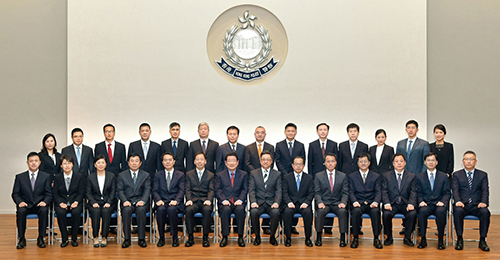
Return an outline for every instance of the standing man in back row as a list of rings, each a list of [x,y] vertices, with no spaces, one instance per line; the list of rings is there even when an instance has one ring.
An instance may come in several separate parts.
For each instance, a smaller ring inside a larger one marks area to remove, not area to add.
[[[274,146],[264,141],[266,136],[266,129],[262,126],[257,126],[254,135],[256,140],[257,141],[247,146],[245,150],[245,171],[250,172],[261,167],[260,160],[260,156],[262,152],[266,150],[270,152],[273,159],[273,161],[275,156],[274,150]],[[271,167],[272,169],[274,166],[274,160]]]
[[[282,176],[293,171],[292,164],[292,159],[297,156],[301,156],[305,161],[305,149],[303,144],[295,139],[297,132],[297,126],[293,123],[288,123],[285,127],[285,131],[286,139],[276,144],[275,159],[278,170]]]
[[[61,154],[64,155],[66,154],[72,157],[74,161],[73,171],[84,175],[85,176],[89,175],[93,169],[93,160],[94,160],[92,148],[89,147],[83,144],[83,140],[84,134],[82,129],[78,128],[74,128],[71,132],[72,142],[74,143],[64,148],[63,147]]]
[[[111,124],[106,124],[103,128],[104,136],[106,140],[95,145],[95,158],[99,155],[105,156],[106,164],[106,170],[115,174],[116,178],[119,173],[127,169],[128,165],[126,159],[126,153],[124,144],[121,143],[114,140],[115,134],[115,127]]]
[[[179,138],[180,134],[180,124],[176,122],[172,122],[169,127],[170,129],[169,131],[171,136],[172,137],[162,142],[161,145],[162,150],[161,154],[168,152],[174,155],[175,160],[175,164],[174,168],[179,171],[186,172],[186,164],[185,160],[187,156],[188,150],[188,145],[187,141]]]
[[[406,131],[409,137],[399,141],[397,145],[396,153],[404,154],[406,158],[407,162],[405,169],[413,173],[420,173],[426,171],[427,168],[424,164],[424,156],[430,152],[430,147],[428,142],[422,139],[417,138],[418,128],[418,122],[414,120],[409,120],[406,124]]]
[[[225,165],[225,155],[230,152],[236,152],[239,158],[242,158],[242,163],[239,164],[238,168],[245,171],[245,163],[244,165],[243,160],[245,153],[245,146],[238,142],[239,134],[239,128],[233,125],[228,127],[226,131],[228,142],[224,144],[219,146],[216,153],[216,166],[217,172],[227,169]]]
[[[139,132],[141,138],[140,140],[133,142],[129,145],[128,158],[134,153],[139,155],[142,163],[139,169],[146,171],[150,176],[150,180],[151,186],[154,175],[157,171],[164,170],[160,159],[161,153],[161,148],[159,144],[150,140],[150,136],[152,132],[149,123],[143,123],[140,125]]]
[[[188,152],[186,160],[187,170],[188,171],[192,170],[196,168],[194,162],[195,155],[199,152],[203,152],[206,156],[207,163],[205,167],[208,171],[215,173],[216,171],[215,161],[216,159],[216,152],[219,146],[219,143],[213,140],[209,139],[209,132],[210,134],[209,124],[205,122],[201,122],[198,126],[198,133],[200,138],[190,143]]]
[[[325,170],[324,161],[325,155],[328,153],[333,153],[338,156],[338,152],[337,143],[329,139],[327,139],[329,131],[329,125],[325,123],[321,123],[316,126],[317,133],[320,139],[314,141],[309,144],[308,153],[308,171],[310,175],[315,176],[315,173]]]
[[[358,156],[362,153],[368,153],[368,145],[358,140],[359,132],[359,126],[354,123],[350,123],[347,127],[347,132],[350,139],[339,144],[339,152],[337,169],[347,174],[358,171],[359,169],[357,162]]]

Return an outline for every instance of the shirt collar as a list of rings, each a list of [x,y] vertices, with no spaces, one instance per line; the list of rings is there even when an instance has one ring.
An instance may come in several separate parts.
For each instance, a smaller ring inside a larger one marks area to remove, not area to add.
[[[326,169],[327,175],[330,175],[330,172],[328,169]],[[331,173],[333,173],[334,176],[335,174],[335,168]]]
[[[64,179],[68,178],[68,176],[71,180],[72,179],[73,173],[73,171],[70,171],[72,172],[68,175],[67,175],[63,172]]]

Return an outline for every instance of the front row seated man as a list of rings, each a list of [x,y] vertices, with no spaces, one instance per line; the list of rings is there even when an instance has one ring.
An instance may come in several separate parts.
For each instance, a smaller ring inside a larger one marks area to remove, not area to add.
[[[340,236],[340,247],[346,247],[346,235],[348,227],[348,212],[346,207],[348,199],[348,179],[345,173],[335,170],[337,162],[337,156],[333,153],[327,153],[325,157],[325,162],[326,170],[316,173],[314,181],[315,185],[315,198],[317,210],[316,228],[317,236],[315,244],[317,246],[322,246],[322,233],[327,213],[333,212],[337,217],[338,215]]]
[[[410,246],[414,246],[411,237],[417,214],[416,210],[417,200],[417,182],[416,175],[410,172],[405,170],[406,160],[405,156],[400,153],[396,153],[393,160],[394,171],[390,171],[382,174],[382,189],[383,213],[383,217],[384,231],[387,237],[383,244],[386,246],[393,244],[392,227],[392,221],[394,216],[398,213],[403,214],[406,220],[404,223],[405,227],[404,244]]]
[[[479,223],[480,237],[479,248],[484,251],[490,251],[489,246],[487,244],[486,239],[489,227],[491,214],[488,208],[489,204],[489,193],[488,174],[485,172],[475,168],[477,161],[475,152],[471,151],[466,151],[462,161],[465,168],[453,173],[453,194],[454,202],[453,211],[455,230],[456,228],[457,239],[455,249],[458,250],[463,250],[463,231],[464,217],[467,215],[473,215],[479,218]]]
[[[159,236],[158,247],[164,246],[165,242],[165,227],[167,216],[170,222],[170,231],[172,238],[172,247],[179,247],[178,232],[178,213],[184,213],[184,207],[185,175],[183,172],[174,169],[175,162],[173,153],[165,152],[162,156],[162,162],[164,170],[158,172],[154,175],[152,195],[157,213],[157,220]]]
[[[140,169],[142,163],[141,158],[138,153],[131,153],[128,159],[129,170],[126,170],[120,173],[117,180],[117,195],[121,203],[121,212],[123,225],[124,241],[122,244],[122,248],[128,248],[131,244],[131,231],[132,215],[135,211],[137,219],[137,225],[138,243],[140,247],[147,247],[147,244],[145,240],[146,218],[146,214],[149,210],[150,207],[149,200],[151,192],[150,174]]]
[[[245,210],[248,188],[248,173],[239,169],[238,168],[239,161],[237,153],[231,152],[226,154],[225,158],[225,162],[227,169],[217,173],[215,177],[215,189],[218,202],[218,208],[221,221],[222,239],[220,243],[220,247],[225,247],[228,243],[228,237],[230,229],[230,217],[232,213],[234,213],[238,232],[238,245],[241,247],[245,247],[245,242],[243,237],[245,225]]]
[[[261,154],[261,168],[253,170],[250,174],[249,179],[249,184],[248,188],[250,204],[250,214],[252,227],[256,237],[253,244],[257,246],[261,244],[260,229],[260,223],[259,221],[261,214],[266,213],[270,215],[270,243],[274,246],[278,245],[275,235],[280,217],[280,209],[279,209],[282,198],[282,187],[281,172],[271,169],[272,161],[272,157],[270,151],[263,151]]]
[[[51,179],[50,174],[38,170],[41,163],[40,158],[36,152],[30,152],[27,156],[28,171],[16,175],[12,193],[12,198],[16,205],[16,218],[19,240],[17,244],[17,249],[23,249],[26,245],[25,233],[26,229],[26,218],[28,214],[38,214],[38,230],[37,246],[44,249],[46,245],[43,238],[46,234],[47,223],[48,219],[48,209],[52,199]]]
[[[418,191],[417,201],[418,205],[418,219],[421,235],[421,240],[418,246],[419,249],[424,249],[427,245],[426,234],[427,230],[428,218],[431,215],[436,216],[436,221],[438,233],[438,249],[441,250],[445,249],[445,246],[443,238],[447,219],[448,204],[451,196],[449,179],[446,173],[437,171],[436,167],[438,163],[436,154],[430,152],[424,156],[424,163],[426,166],[427,170],[417,175]]]
[[[379,239],[380,229],[380,211],[379,204],[381,200],[381,181],[379,173],[369,170],[371,156],[367,153],[361,153],[357,159],[359,170],[348,175],[349,185],[349,199],[351,204],[352,226],[357,228],[352,229],[353,239],[351,243],[351,248],[357,248],[359,245],[359,239],[360,227],[362,223],[362,215],[365,213],[370,215],[374,237],[373,246],[378,249],[382,249],[383,247]]]

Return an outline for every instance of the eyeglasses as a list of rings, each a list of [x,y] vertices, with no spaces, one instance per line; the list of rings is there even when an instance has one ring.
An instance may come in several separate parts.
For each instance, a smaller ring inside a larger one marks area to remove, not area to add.
[[[476,161],[476,159],[472,158],[463,158],[463,161]]]

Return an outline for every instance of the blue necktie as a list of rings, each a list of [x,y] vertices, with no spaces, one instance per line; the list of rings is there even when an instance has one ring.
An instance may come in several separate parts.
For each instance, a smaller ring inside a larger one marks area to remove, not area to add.
[[[300,178],[300,174],[298,175],[297,176],[297,184],[296,182],[297,187],[297,191],[299,191],[300,187],[300,182],[301,182]]]
[[[407,151],[407,158],[405,159],[409,160],[410,155],[411,151],[412,143],[414,141],[410,140],[409,143]]]
[[[173,145],[173,153],[175,157],[177,151],[176,140],[174,140]]]
[[[434,183],[435,181],[434,176],[434,175],[431,171],[430,176],[430,181],[431,189],[433,192]]]
[[[78,164],[80,167],[81,163],[81,158],[80,147],[76,147],[77,149],[77,158]]]

